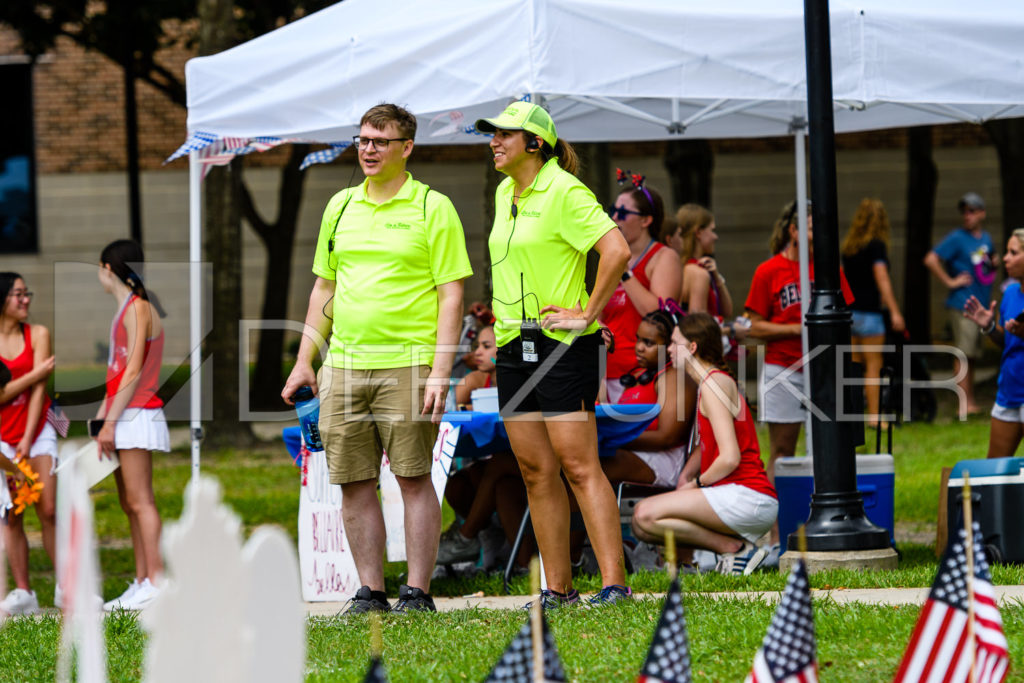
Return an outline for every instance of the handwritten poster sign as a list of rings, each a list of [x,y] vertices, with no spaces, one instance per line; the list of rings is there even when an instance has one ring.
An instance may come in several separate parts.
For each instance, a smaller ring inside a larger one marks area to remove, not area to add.
[[[347,600],[361,586],[344,530],[342,519],[342,494],[340,485],[330,485],[325,453],[321,451],[309,452],[303,447],[303,467],[301,483],[298,526],[299,560],[303,600],[310,602]]]
[[[309,452],[303,447],[303,467],[301,483],[298,526],[298,546],[303,599],[308,602],[339,601],[351,598],[361,585],[345,534],[342,516],[342,494],[340,485],[330,485],[325,453]],[[382,459],[381,476],[381,498],[387,533],[387,554],[389,561],[405,561],[404,513],[400,491],[385,454]],[[442,422],[433,452],[432,478],[439,501],[443,498],[444,490],[461,428]]]

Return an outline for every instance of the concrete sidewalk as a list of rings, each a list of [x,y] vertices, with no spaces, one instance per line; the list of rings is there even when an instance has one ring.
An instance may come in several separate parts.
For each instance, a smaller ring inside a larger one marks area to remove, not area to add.
[[[880,605],[923,605],[931,588],[883,588],[879,589],[812,589],[811,594],[814,601],[833,601],[839,604],[858,603]],[[518,595],[514,596],[467,596],[456,598],[435,598],[435,605],[440,612],[470,609],[519,609],[530,600],[529,596]],[[778,602],[781,597],[781,591],[762,592],[736,592],[684,593],[684,600],[695,597],[717,599],[756,600],[772,603]],[[322,617],[337,616],[346,606],[346,602],[323,602],[319,603],[305,603],[308,616]],[[994,586],[996,598],[1000,605],[1024,601],[1024,586]],[[658,594],[637,594],[638,599],[657,599],[663,597]]]

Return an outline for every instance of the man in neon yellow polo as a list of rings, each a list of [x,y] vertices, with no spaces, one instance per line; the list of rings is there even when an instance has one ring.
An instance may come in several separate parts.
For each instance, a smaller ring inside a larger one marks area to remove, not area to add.
[[[320,428],[332,484],[342,485],[344,526],[361,583],[348,612],[435,610],[428,588],[437,552],[441,521],[440,507],[431,481],[432,448],[443,409],[461,323],[464,279],[472,274],[462,226],[449,198],[413,179],[406,169],[416,130],[416,117],[397,105],[381,104],[364,113],[355,141],[365,183],[336,193],[325,208],[312,271],[317,277],[311,294],[297,361],[281,394],[288,404],[296,390],[308,384],[320,398]],[[409,584],[400,586],[397,604],[390,606],[384,591],[383,562],[385,527],[376,491],[382,452],[386,451],[403,496]],[[329,337],[329,352],[317,378],[311,366],[315,351]]]

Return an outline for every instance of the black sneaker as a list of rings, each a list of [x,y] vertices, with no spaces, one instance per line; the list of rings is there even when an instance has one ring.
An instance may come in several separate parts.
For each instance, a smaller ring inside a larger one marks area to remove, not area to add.
[[[348,615],[356,615],[363,614],[374,611],[387,612],[392,608],[386,598],[386,594],[382,591],[371,591],[370,587],[364,585],[358,590],[353,598],[349,601],[349,605],[343,614]]]
[[[402,584],[399,588],[399,599],[391,609],[392,613],[405,614],[412,611],[427,612],[436,612],[436,608],[431,596],[420,589]]]

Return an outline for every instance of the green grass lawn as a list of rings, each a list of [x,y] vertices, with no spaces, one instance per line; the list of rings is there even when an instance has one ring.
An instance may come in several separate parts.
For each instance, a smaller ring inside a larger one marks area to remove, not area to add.
[[[984,455],[988,436],[988,418],[976,418],[965,423],[905,425],[895,432],[896,477],[895,509],[899,527],[917,542],[897,542],[902,555],[899,569],[889,572],[832,571],[811,576],[813,587],[928,587],[936,570],[933,542],[941,467]],[[481,680],[525,618],[522,613],[469,610],[457,613],[384,619],[384,657],[393,680]],[[776,573],[759,573],[749,577],[685,576],[683,585],[695,677],[702,680],[739,680],[745,675],[773,613],[773,606],[744,599],[713,600],[700,594],[712,591],[781,590],[786,579]],[[916,619],[919,608],[848,605],[820,601],[815,604],[822,678],[845,681],[873,681],[891,678]],[[646,600],[597,612],[574,610],[552,615],[552,627],[571,681],[631,680],[644,659],[661,601]],[[295,538],[299,475],[280,443],[260,450],[203,452],[203,472],[220,479],[226,502],[242,517],[246,534],[259,524],[276,523]],[[359,681],[367,665],[368,639],[365,620],[325,617],[309,621],[307,681]],[[52,680],[60,621],[49,617],[38,620],[16,618],[0,629],[0,680]],[[127,525],[111,481],[93,490],[105,599],[118,595],[132,578],[133,568]],[[144,635],[133,615],[120,615],[106,620],[111,681],[140,680]],[[183,451],[154,458],[157,504],[165,521],[181,515],[183,488],[189,476],[188,453]],[[498,576],[435,580],[434,595],[462,595],[480,590],[494,595],[502,590]],[[52,604],[53,572],[45,552],[34,547],[30,554],[33,583],[43,605]],[[1014,662],[1020,662],[1024,646],[1024,605],[1015,605],[1002,612]],[[666,575],[642,571],[629,577],[634,590],[655,593],[665,591]],[[994,584],[1022,584],[1024,570],[1013,566],[993,567]],[[390,564],[387,570],[389,594],[396,594],[404,564]],[[598,577],[580,577],[577,588],[585,592],[599,589]],[[526,579],[516,579],[512,591],[526,594]],[[32,531],[39,527],[30,512],[26,525]]]

